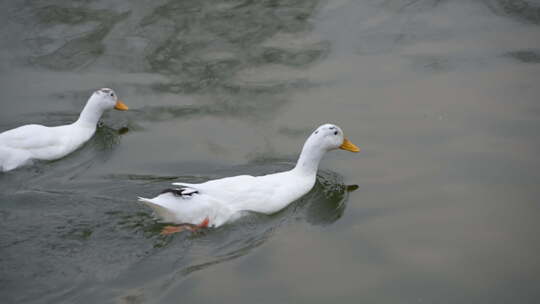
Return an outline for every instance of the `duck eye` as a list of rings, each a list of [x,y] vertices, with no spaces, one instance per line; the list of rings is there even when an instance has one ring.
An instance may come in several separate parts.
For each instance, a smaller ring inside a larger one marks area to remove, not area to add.
[[[334,135],[337,135],[338,133],[338,131],[336,131],[335,130]]]
[[[319,131],[318,130],[314,132],[314,134],[318,134]]]
[[[112,94],[111,92],[110,96],[114,96],[113,92]]]

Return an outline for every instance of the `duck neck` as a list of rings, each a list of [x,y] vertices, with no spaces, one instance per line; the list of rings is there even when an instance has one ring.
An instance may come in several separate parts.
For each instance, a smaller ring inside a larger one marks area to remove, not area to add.
[[[95,128],[104,111],[96,102],[92,102],[92,98],[90,98],[83,109],[76,123],[77,124],[87,127]]]
[[[293,170],[301,174],[311,176],[316,176],[319,164],[326,151],[312,141],[308,139],[304,145],[296,165]]]

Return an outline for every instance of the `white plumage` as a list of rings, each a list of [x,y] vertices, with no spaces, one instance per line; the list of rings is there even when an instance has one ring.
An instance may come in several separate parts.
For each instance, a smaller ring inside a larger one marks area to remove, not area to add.
[[[256,177],[244,175],[212,180],[200,184],[180,183],[173,183],[177,188],[166,190],[156,197],[151,199],[139,197],[140,201],[151,207],[163,221],[174,223],[185,223],[197,225],[208,219],[210,226],[217,227],[236,219],[245,212],[255,212],[267,214],[272,214],[284,208],[311,190],[315,183],[318,166],[324,154],[328,151],[339,148],[357,153],[360,149],[345,138],[341,129],[337,126],[330,124],[325,124],[316,129],[305,143],[295,168],[288,171]]]
[[[120,110],[127,110],[127,106],[117,98],[113,90],[105,88],[93,93],[86,104],[77,121],[68,125],[49,127],[34,124],[26,125],[0,133],[0,171],[9,171],[29,163],[34,159],[43,160],[53,160],[58,159],[72,152],[77,149],[89,139],[95,132],[97,123],[105,110],[114,108]]]

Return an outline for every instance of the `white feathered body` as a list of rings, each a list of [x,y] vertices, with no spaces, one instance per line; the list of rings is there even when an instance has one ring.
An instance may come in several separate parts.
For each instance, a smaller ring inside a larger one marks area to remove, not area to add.
[[[43,160],[54,160],[62,157],[76,150],[94,134],[96,128],[91,126],[86,127],[76,123],[73,124],[53,127],[48,127],[41,125],[32,124],[23,126],[0,133],[0,169],[3,171],[9,171],[26,164],[30,162],[34,159]]]
[[[152,208],[165,222],[198,224],[208,218],[211,226],[217,227],[234,220],[246,212],[254,212],[266,214],[272,214],[282,209],[309,191],[315,183],[315,176],[304,176],[299,172],[293,170],[256,177],[245,175],[230,177],[214,180],[199,184],[175,183],[182,195],[178,195],[172,192],[166,192],[152,199],[138,198]]]

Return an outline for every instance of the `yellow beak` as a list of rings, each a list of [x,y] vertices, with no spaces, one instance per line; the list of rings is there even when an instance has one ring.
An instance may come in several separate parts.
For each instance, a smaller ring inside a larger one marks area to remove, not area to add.
[[[128,110],[128,106],[124,104],[121,100],[117,100],[117,101],[114,107],[116,110],[120,110],[123,111]]]
[[[359,152],[360,150],[360,148],[355,145],[350,141],[346,138],[345,138],[342,144],[339,148],[345,150],[353,152]]]

